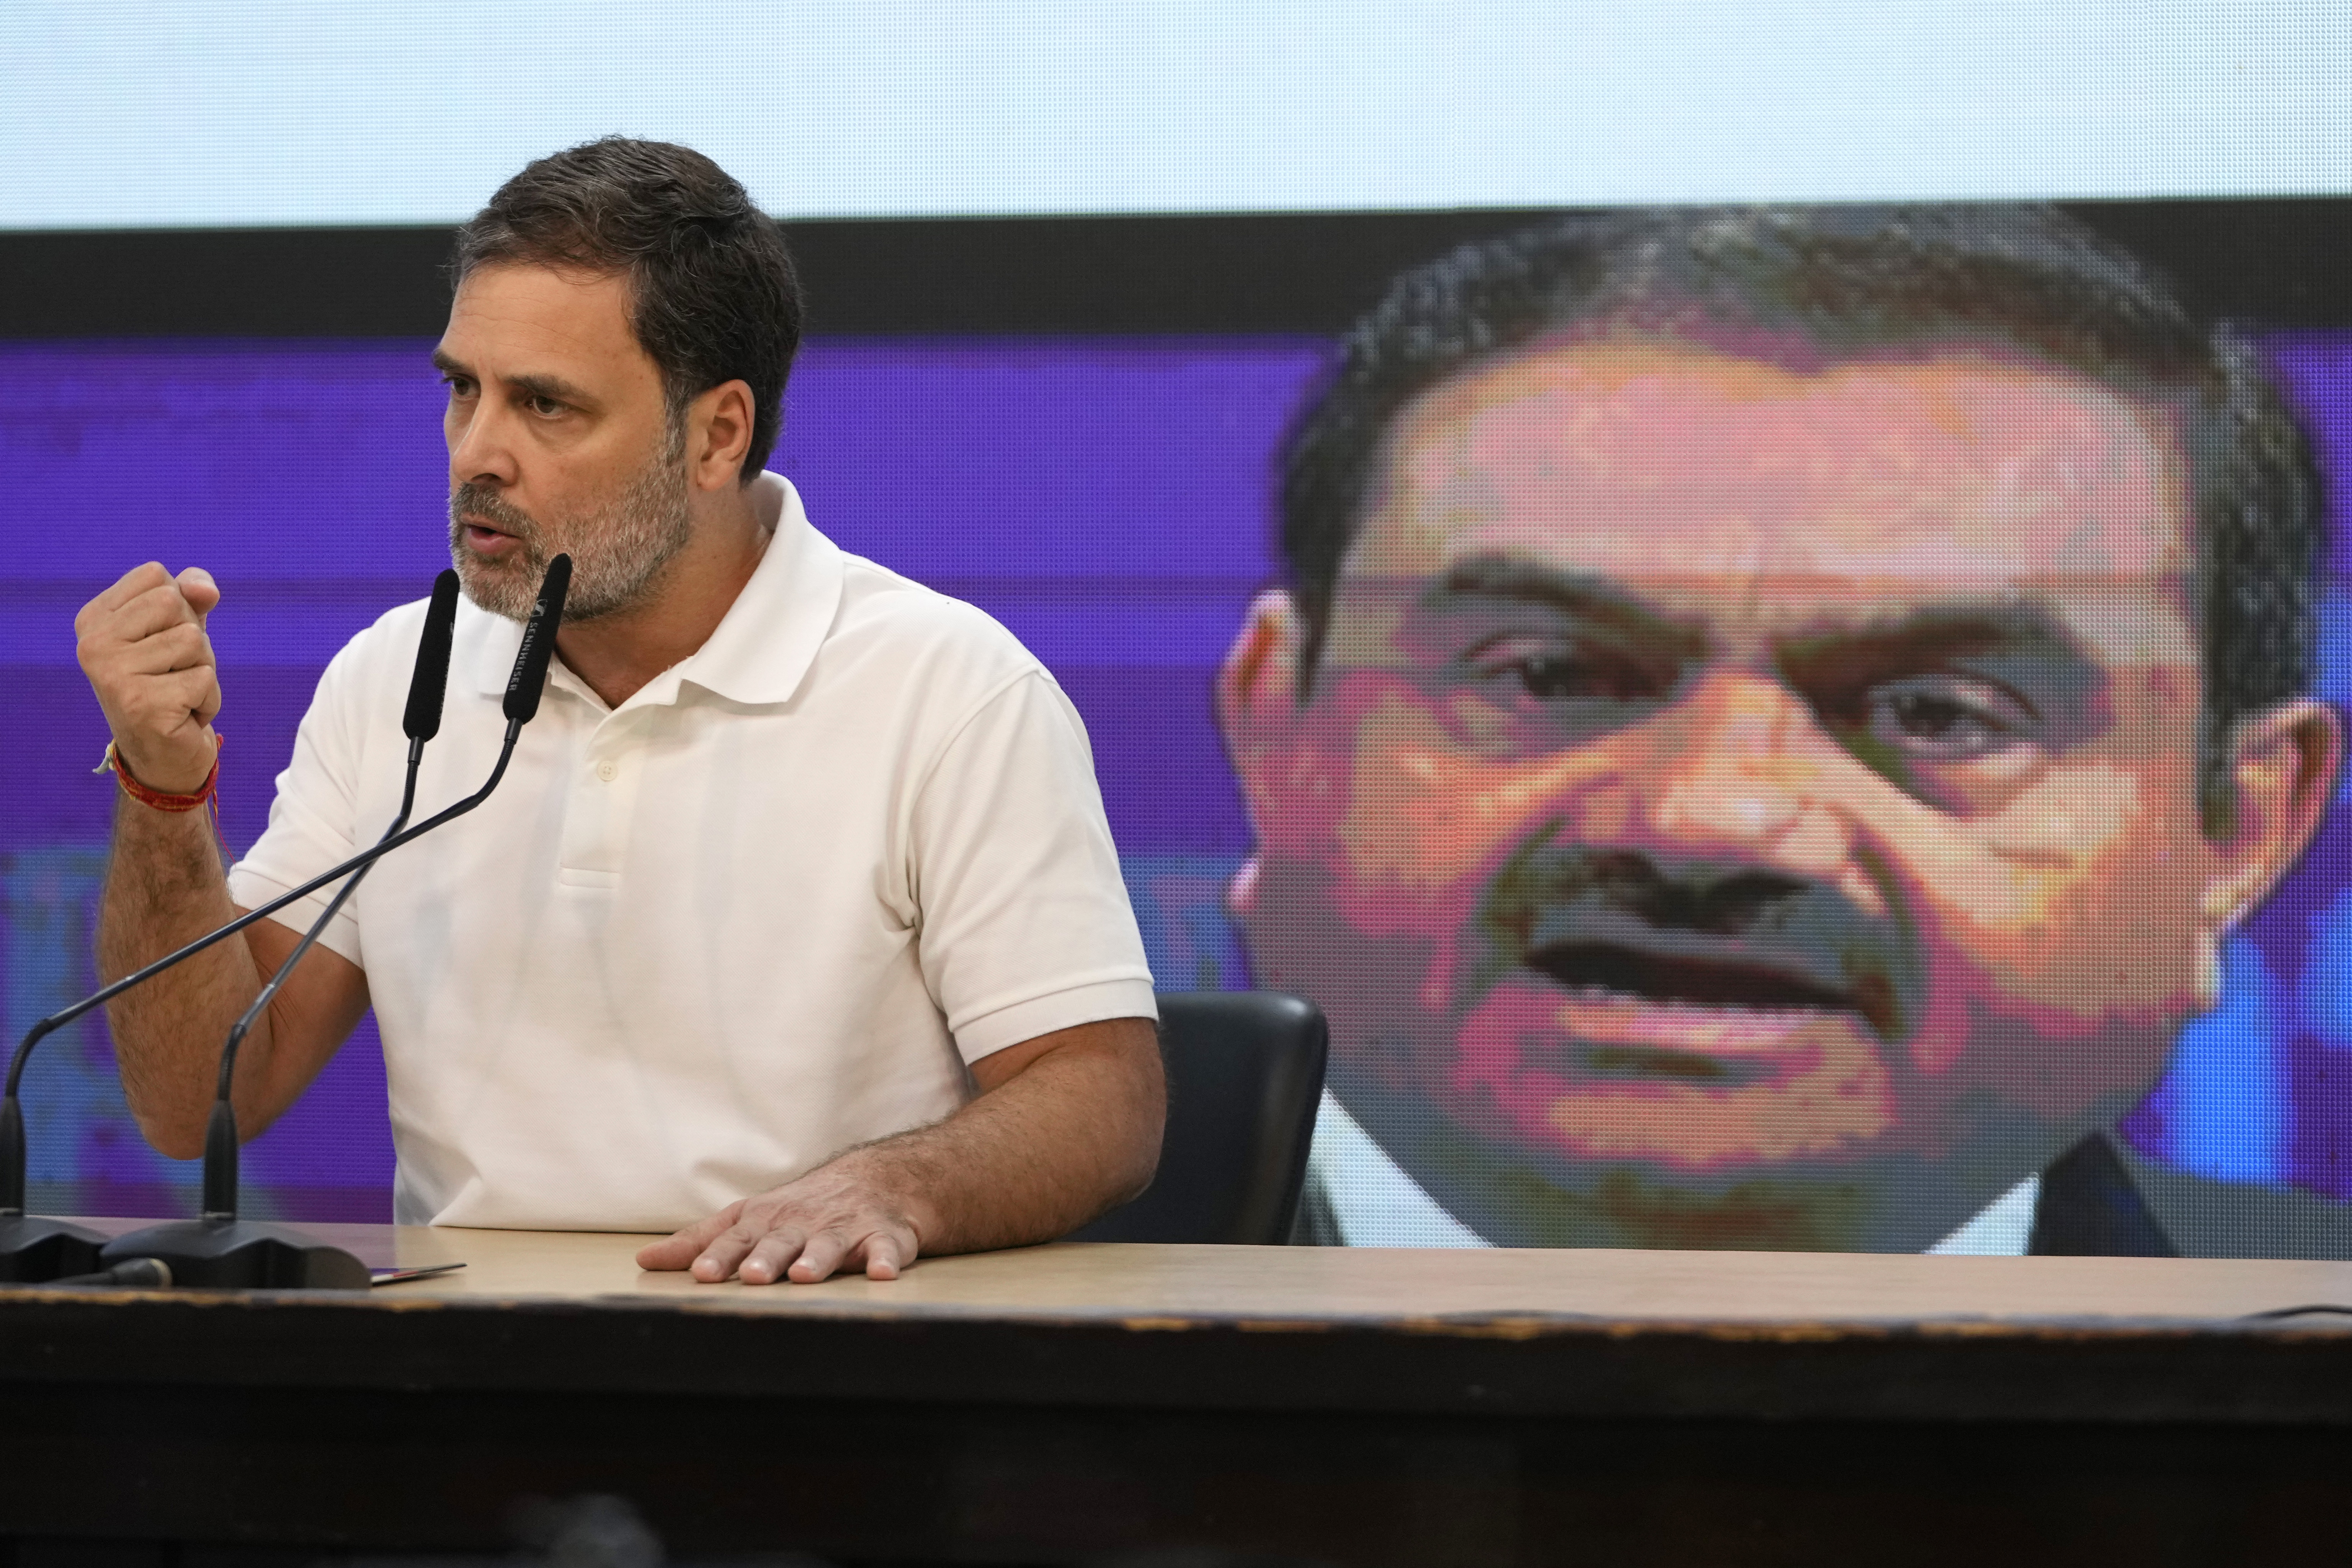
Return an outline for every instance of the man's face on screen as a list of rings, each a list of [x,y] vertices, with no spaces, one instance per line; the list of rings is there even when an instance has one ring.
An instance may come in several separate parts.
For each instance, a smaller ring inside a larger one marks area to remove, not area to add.
[[[1275,672],[1298,657],[1297,619],[1264,605],[1225,678],[1226,719],[1262,841],[1237,893],[1263,982],[1316,996],[1334,1022],[1333,1088],[1410,1174],[1496,1241],[1917,1248],[2142,1095],[2198,1001],[2213,862],[2197,813],[2198,637],[2190,603],[2189,476],[2167,416],[2071,374],[2021,359],[1965,354],[1796,367],[1675,343],[1626,342],[1535,350],[1443,383],[1400,416],[1340,574],[1310,698],[1284,700]]]
[[[650,598],[691,531],[681,425],[667,409],[660,371],[638,343],[631,322],[632,291],[625,275],[583,273],[530,265],[488,265],[471,271],[457,289],[449,326],[435,356],[449,389],[444,429],[450,453],[450,547],[467,595],[485,609],[520,620],[528,616],[549,560],[563,552],[574,558],[565,619],[573,625],[635,608]]]

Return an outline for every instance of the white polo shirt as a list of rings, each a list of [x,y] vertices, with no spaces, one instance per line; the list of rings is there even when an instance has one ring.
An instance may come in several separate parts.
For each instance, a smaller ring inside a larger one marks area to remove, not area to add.
[[[789,483],[762,474],[753,494],[776,530],[754,575],[704,647],[612,710],[559,662],[501,785],[484,805],[380,862],[323,940],[365,971],[386,1057],[400,1222],[513,1227],[667,1231],[806,1171],[845,1147],[945,1117],[973,1093],[966,1063],[1048,1032],[1105,1018],[1155,1016],[1151,983],[1076,712],[1045,669],[988,616],[841,551],[810,526]],[[376,839],[396,811],[407,744],[400,725],[425,605],[394,609],[341,651],[322,677],[260,840],[229,875],[239,905],[262,903]],[[446,709],[420,777],[417,820],[477,789],[494,763],[520,626],[464,603],[459,609]],[[299,930],[324,906],[315,898],[276,917]]]

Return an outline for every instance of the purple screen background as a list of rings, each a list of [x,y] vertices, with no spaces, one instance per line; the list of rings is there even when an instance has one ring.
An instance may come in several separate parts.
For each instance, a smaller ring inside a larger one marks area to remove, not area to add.
[[[817,341],[796,369],[774,467],[799,486],[814,523],[845,547],[983,606],[1052,667],[1084,714],[1156,974],[1166,987],[1245,985],[1246,971],[1217,900],[1250,835],[1210,713],[1210,679],[1252,593],[1272,578],[1268,463],[1279,432],[1329,351],[1304,338]],[[0,656],[16,700],[0,830],[0,1017],[11,1036],[94,985],[89,945],[114,786],[92,772],[107,733],[74,661],[71,620],[79,605],[140,560],[207,566],[225,589],[212,628],[225,686],[222,824],[233,850],[254,839],[318,673],[340,644],[391,605],[421,596],[446,560],[439,388],[421,341],[0,344],[0,469],[7,476],[6,552],[0,560]],[[2204,1173],[2352,1194],[2352,817],[2339,809],[2297,874],[2231,945],[2224,1007],[2186,1035],[2171,1074],[2126,1127],[2147,1153]],[[177,1214],[192,1210],[196,1170],[148,1150],[125,1110],[103,1026],[94,1019],[51,1038],[26,1079],[35,1207],[79,1213]],[[389,1219],[392,1160],[380,1050],[370,1022],[244,1162],[249,1212],[281,1217]],[[2270,345],[2335,474],[2352,474],[2352,335],[2303,334]],[[2352,695],[2351,528],[2338,494],[2322,690]]]

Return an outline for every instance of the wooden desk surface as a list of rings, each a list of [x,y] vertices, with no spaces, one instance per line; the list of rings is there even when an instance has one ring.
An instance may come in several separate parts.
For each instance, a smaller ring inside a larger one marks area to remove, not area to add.
[[[1572,1542],[1601,1562],[2159,1563],[2177,1542],[2231,1542],[2212,1560],[2331,1562],[2352,1551],[2341,1479],[2352,1466],[2352,1318],[2248,1321],[2244,1313],[2352,1299],[2352,1265],[2306,1262],[1070,1246],[923,1261],[900,1280],[741,1289],[636,1270],[634,1236],[305,1226],[380,1265],[465,1260],[463,1271],[355,1292],[0,1291],[0,1536],[92,1534],[498,1553],[514,1497],[624,1492],[681,1552],[808,1549],[841,1560],[1055,1563],[1134,1546],[1198,1542],[1380,1567],[1555,1563]]]
[[[2352,1429],[2352,1316],[2252,1321],[2246,1314],[2352,1300],[2352,1266],[2343,1263],[1551,1250],[1447,1250],[1066,1245],[923,1261],[896,1282],[844,1278],[815,1286],[709,1286],[635,1268],[638,1236],[323,1226],[301,1227],[379,1266],[466,1262],[457,1273],[352,1291],[224,1292],[0,1289],[0,1383],[28,1377],[338,1388],[431,1387],[585,1394],[1185,1408],[1453,1412],[1555,1416],[2316,1422]],[[89,1222],[118,1233],[137,1222]]]
[[[465,1261],[455,1273],[378,1287],[374,1301],[609,1300],[750,1312],[979,1314],[1009,1318],[1412,1321],[1470,1317],[1567,1317],[1648,1323],[2234,1323],[2247,1314],[2316,1303],[2352,1305],[2352,1262],[2033,1258],[2001,1258],[1832,1254],[1526,1249],[1449,1250],[1076,1244],[924,1260],[895,1282],[845,1277],[814,1286],[701,1285],[682,1274],[641,1272],[632,1258],[643,1236],[320,1225],[299,1227],[354,1252],[373,1268]],[[2352,1330],[2352,1317],[2299,1320],[2311,1328]],[[144,1222],[109,1219],[81,1222],[117,1235]]]

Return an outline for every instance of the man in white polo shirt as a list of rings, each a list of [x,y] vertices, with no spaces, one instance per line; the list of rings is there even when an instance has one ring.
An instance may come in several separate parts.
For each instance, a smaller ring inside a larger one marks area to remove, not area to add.
[[[1042,666],[986,616],[841,552],[810,525],[790,484],[763,472],[801,318],[790,262],[775,227],[711,162],[677,146],[610,139],[539,161],[509,183],[460,237],[451,323],[434,358],[448,385],[452,553],[464,583],[446,714],[419,783],[420,814],[476,789],[498,752],[501,693],[546,561],[569,552],[574,583],[545,698],[499,791],[479,810],[380,863],[244,1046],[235,1102],[247,1137],[289,1106],[373,1003],[384,1040],[403,1222],[677,1232],[640,1252],[642,1265],[759,1284],[857,1268],[887,1279],[919,1255],[1050,1240],[1141,1189],[1156,1163],[1163,1106],[1150,979],[1076,712]],[[350,643],[323,676],[261,840],[226,874],[200,802],[214,787],[219,690],[204,625],[221,595],[206,574],[148,564],[101,595],[78,618],[81,659],[112,728],[123,789],[100,937],[103,967],[119,974],[311,877],[376,837],[396,812],[405,745],[399,721],[424,608],[398,608]],[[198,1152],[219,1040],[324,905],[313,899],[124,999],[111,1019],[131,1106],[160,1150]]]

